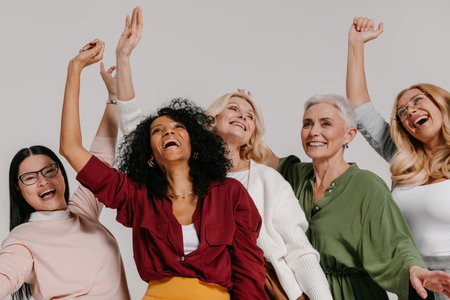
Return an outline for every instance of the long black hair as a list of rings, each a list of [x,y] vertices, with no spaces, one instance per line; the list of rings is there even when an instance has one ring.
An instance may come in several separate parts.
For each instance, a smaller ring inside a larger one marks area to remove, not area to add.
[[[152,156],[150,144],[150,126],[155,119],[162,116],[166,116],[184,125],[190,137],[191,147],[191,156],[188,162],[190,169],[190,175],[193,181],[193,185],[194,193],[199,196],[203,196],[208,190],[209,184],[215,180],[222,180],[226,177],[226,173],[230,167],[230,162],[226,157],[227,152],[223,140],[218,136],[208,130],[214,121],[212,117],[206,115],[203,109],[197,106],[192,102],[183,98],[172,99],[169,105],[161,108],[155,114],[151,115],[142,121],[133,132],[128,135],[119,147],[119,158],[117,164],[120,171],[126,173],[128,177],[138,183],[146,186],[149,198],[154,196],[163,197],[167,192],[168,182],[165,175],[155,162],[154,167],[149,167],[148,161]]]
[[[65,190],[64,197],[67,204],[70,195],[67,175],[62,163],[55,153],[47,147],[39,145],[29,147],[19,150],[13,158],[10,165],[9,172],[9,183],[10,205],[10,231],[14,229],[17,226],[28,221],[32,212],[35,212],[34,208],[29,205],[23,197],[19,188],[18,172],[20,164],[28,157],[32,155],[42,154],[47,156],[59,165],[58,166],[63,176],[65,185]],[[12,299],[17,300],[30,299],[31,293],[29,285],[24,283],[18,291],[12,294]]]

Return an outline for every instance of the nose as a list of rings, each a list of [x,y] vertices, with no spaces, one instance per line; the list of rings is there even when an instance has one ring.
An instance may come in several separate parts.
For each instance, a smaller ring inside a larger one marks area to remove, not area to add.
[[[314,136],[318,136],[320,132],[320,126],[319,128],[318,124],[314,124],[311,128],[309,134],[309,135]]]
[[[163,136],[170,135],[168,134],[172,134],[175,132],[171,129],[173,128],[169,128],[165,129],[165,131],[163,132]]]
[[[38,186],[44,186],[48,184],[48,178],[46,178],[46,177],[41,174],[43,173],[38,173],[37,175],[38,177],[37,182]]]

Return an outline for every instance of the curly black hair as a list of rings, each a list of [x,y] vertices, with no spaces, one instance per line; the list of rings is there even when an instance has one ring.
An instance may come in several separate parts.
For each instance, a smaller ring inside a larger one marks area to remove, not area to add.
[[[149,167],[148,161],[152,156],[150,144],[150,126],[155,119],[162,116],[166,116],[184,125],[190,137],[191,147],[191,156],[188,162],[190,169],[190,175],[193,181],[193,185],[194,193],[201,197],[206,193],[211,182],[217,180],[223,180],[231,165],[230,161],[226,157],[227,152],[225,144],[221,138],[208,130],[214,121],[212,117],[206,115],[203,109],[186,99],[176,98],[171,101],[167,106],[161,108],[154,114],[141,121],[134,131],[127,135],[119,147],[119,157],[117,162],[117,166],[120,171],[127,174],[129,178],[138,183],[146,186],[149,198],[155,197],[162,197],[167,194],[168,182],[165,175],[155,162],[155,167]]]

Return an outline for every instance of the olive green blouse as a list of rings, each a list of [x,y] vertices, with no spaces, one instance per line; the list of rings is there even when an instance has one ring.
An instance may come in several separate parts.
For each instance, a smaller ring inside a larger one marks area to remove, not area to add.
[[[320,254],[320,262],[328,280],[334,300],[367,299],[388,299],[386,290],[398,295],[399,299],[421,299],[409,285],[409,268],[414,265],[426,267],[417,250],[409,229],[398,207],[392,199],[390,191],[382,179],[368,171],[359,169],[356,164],[352,164],[345,172],[333,181],[327,189],[324,197],[316,200],[313,207],[313,189],[315,177],[312,163],[302,163],[295,155],[280,159],[278,170],[292,186],[309,223],[307,235],[312,245]],[[429,299],[434,299],[433,293],[429,293]]]

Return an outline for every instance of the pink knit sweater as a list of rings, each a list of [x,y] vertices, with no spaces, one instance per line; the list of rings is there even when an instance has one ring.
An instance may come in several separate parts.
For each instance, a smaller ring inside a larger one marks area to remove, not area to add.
[[[67,211],[60,211],[40,213],[33,213],[30,221],[20,225],[13,229],[3,243],[0,253],[0,299],[16,291],[24,282],[30,284],[33,298],[37,300],[46,299],[130,299],[123,265],[117,242],[113,236],[98,220],[102,207],[90,191],[80,186],[71,198]],[[92,153],[106,162],[112,165],[114,160],[115,139],[102,137],[96,137],[91,148]]]

